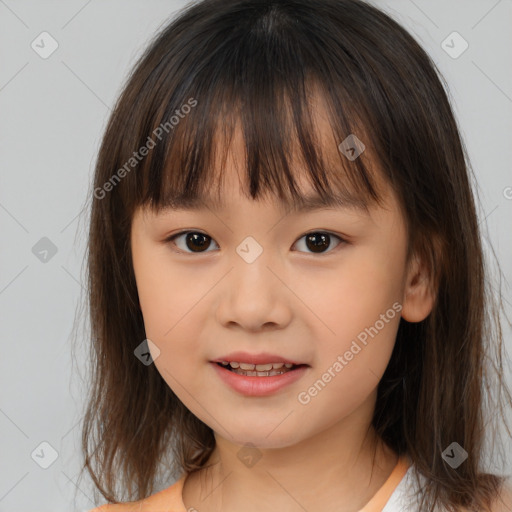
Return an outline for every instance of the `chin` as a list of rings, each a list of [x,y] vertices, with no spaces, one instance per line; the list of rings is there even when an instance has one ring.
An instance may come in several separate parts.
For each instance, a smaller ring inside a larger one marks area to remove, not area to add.
[[[291,446],[301,441],[300,437],[296,439],[289,431],[284,429],[278,433],[276,427],[277,423],[270,427],[266,428],[262,428],[252,424],[255,430],[261,434],[256,434],[253,429],[248,430],[247,425],[251,425],[249,421],[243,429],[237,430],[233,425],[229,430],[234,436],[228,439],[229,442],[245,447],[254,447],[261,450],[280,449]]]

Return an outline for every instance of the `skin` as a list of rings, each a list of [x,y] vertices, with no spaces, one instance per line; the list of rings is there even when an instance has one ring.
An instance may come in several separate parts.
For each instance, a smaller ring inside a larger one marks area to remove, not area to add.
[[[380,380],[390,360],[401,316],[411,322],[421,321],[430,313],[433,303],[421,262],[414,258],[406,265],[407,234],[396,198],[384,184],[386,208],[373,208],[368,215],[361,211],[337,208],[287,215],[275,197],[256,202],[242,194],[240,165],[244,153],[239,132],[234,138],[226,166],[223,187],[225,206],[223,210],[167,211],[155,215],[147,209],[138,209],[133,218],[131,240],[134,270],[147,337],[161,350],[154,363],[164,379],[189,410],[214,430],[217,446],[209,461],[212,467],[191,474],[184,483],[183,503],[202,512],[243,510],[247,512],[294,511],[354,512],[362,508],[382,486],[397,463],[397,455],[379,440],[370,425]],[[223,383],[209,362],[237,349],[253,353],[272,352],[310,365],[304,377],[268,397],[248,397],[237,393]],[[366,327],[373,326],[397,302],[402,308],[332,380],[305,405],[296,398],[320,378]],[[183,237],[165,243],[166,236],[184,230],[199,231],[211,237],[210,246],[195,254]],[[321,254],[307,249],[305,234],[318,231],[336,234],[350,241],[349,245],[331,237],[331,246]],[[247,236],[252,236],[263,248],[262,254],[249,265],[235,250]],[[248,442],[261,457],[256,464],[248,468],[236,454]],[[319,114],[321,129],[326,129],[326,118]],[[303,180],[303,191],[312,191]]]

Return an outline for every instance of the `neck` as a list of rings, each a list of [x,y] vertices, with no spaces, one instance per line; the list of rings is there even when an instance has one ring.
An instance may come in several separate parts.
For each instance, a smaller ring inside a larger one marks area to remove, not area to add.
[[[301,512],[319,510],[326,512],[352,512],[360,510],[372,497],[384,483],[394,468],[398,459],[395,453],[379,439],[370,423],[369,418],[360,415],[352,418],[346,418],[311,437],[285,447],[271,448],[250,447],[230,442],[216,434],[216,447],[205,468],[188,476],[183,492],[183,501],[187,508],[210,512],[242,510],[246,512],[285,510]]]

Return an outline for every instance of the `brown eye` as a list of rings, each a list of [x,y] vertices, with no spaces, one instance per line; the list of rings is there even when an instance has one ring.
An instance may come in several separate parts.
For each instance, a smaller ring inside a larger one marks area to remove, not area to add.
[[[341,237],[329,233],[321,232],[312,232],[303,236],[299,241],[305,238],[305,245],[307,249],[313,253],[323,253],[331,251],[326,251],[332,244],[332,238],[338,239],[339,242],[334,246],[337,247],[340,243],[345,241]]]
[[[187,231],[185,232],[179,233],[168,238],[167,241],[177,246],[180,251],[187,252],[191,251],[197,253],[206,252],[213,239],[204,233],[191,231]],[[180,243],[176,243],[175,240],[180,240]]]
[[[209,252],[208,249],[213,241],[217,245],[210,236],[200,232],[192,231],[184,231],[169,237],[165,240],[178,248],[176,252],[197,253]],[[346,241],[340,237],[331,233],[321,232],[310,232],[299,239],[294,245],[298,244],[305,238],[305,243],[306,251],[315,254],[322,254],[332,252],[328,249],[332,248],[333,242],[333,238],[339,241],[333,246],[336,247],[341,243]]]

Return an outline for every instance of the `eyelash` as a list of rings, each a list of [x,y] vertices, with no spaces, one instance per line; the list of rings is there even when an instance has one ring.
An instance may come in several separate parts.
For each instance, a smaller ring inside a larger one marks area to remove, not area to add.
[[[312,234],[321,234],[328,235],[331,237],[337,238],[339,241],[338,245],[336,245],[334,249],[329,249],[327,252],[319,253],[310,252],[306,254],[321,256],[326,255],[331,253],[335,251],[339,246],[348,244],[349,242],[345,239],[333,233],[326,231],[311,231],[304,234],[298,238],[294,245],[300,240],[305,237]],[[187,231],[182,231],[174,234],[166,238],[164,242],[169,244],[175,246],[174,240],[180,236],[192,233],[204,235],[213,241],[215,240],[208,235],[200,231],[189,230]],[[182,254],[203,254],[209,252],[213,252],[208,250],[201,252],[196,253],[192,252],[184,251],[180,249],[177,250],[173,248],[172,251]]]

